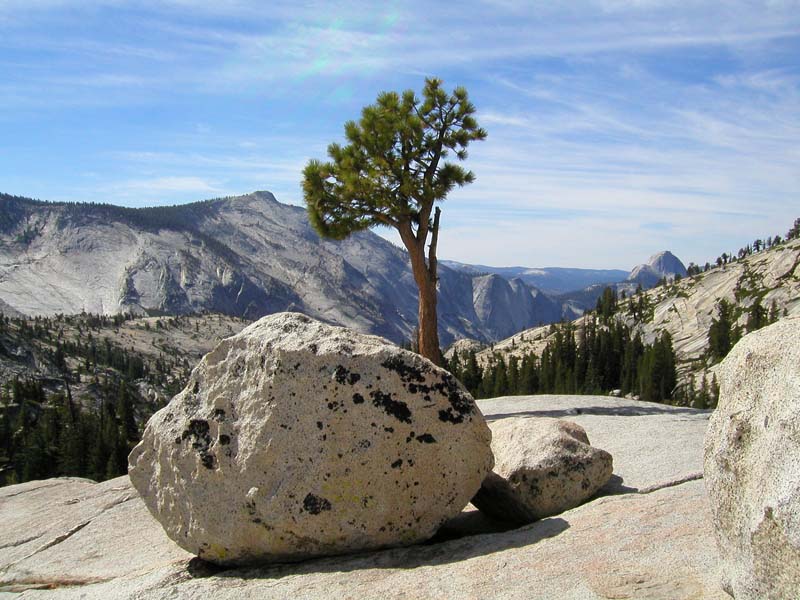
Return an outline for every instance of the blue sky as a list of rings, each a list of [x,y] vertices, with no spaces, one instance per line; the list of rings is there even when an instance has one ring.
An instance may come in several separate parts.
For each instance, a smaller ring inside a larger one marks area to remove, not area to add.
[[[474,185],[454,191],[443,206],[441,257],[482,264],[630,268],[660,249],[671,249],[685,261],[704,262],[759,237],[785,232],[800,210],[800,1],[589,0],[526,2],[507,0],[431,4],[427,2],[260,2],[244,0],[142,2],[129,0],[0,0],[0,191],[51,200],[107,202],[132,206],[179,203],[266,189],[282,201],[301,205],[300,173],[308,158],[324,158],[327,143],[342,140],[342,126],[383,90],[421,89],[424,76],[435,75],[468,89],[489,139],[473,145],[466,165],[478,176]]]

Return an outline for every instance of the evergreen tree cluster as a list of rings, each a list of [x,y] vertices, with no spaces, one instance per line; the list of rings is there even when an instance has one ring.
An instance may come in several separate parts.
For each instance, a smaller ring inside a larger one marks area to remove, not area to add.
[[[716,315],[713,319],[708,333],[708,358],[714,363],[721,361],[745,333],[749,333],[776,322],[780,315],[777,305],[773,300],[768,311],[762,304],[761,299],[757,297],[746,311],[747,318],[744,329],[738,325],[738,314],[740,310],[736,305],[724,298],[719,301],[716,306]]]
[[[771,249],[787,241],[791,241],[800,237],[800,218],[797,218],[789,230],[783,238],[781,235],[769,236],[766,238],[757,238],[751,243],[739,249],[738,252],[723,253],[715,259],[714,263],[706,262],[703,268],[691,262],[687,268],[688,275],[693,276],[706,272],[715,266],[720,267],[745,258],[759,252]]]
[[[108,368],[117,371],[131,381],[140,379],[176,394],[189,375],[190,365],[186,360],[166,353],[160,353],[154,358],[147,357],[131,348],[126,348],[101,335],[101,331],[118,330],[121,324],[135,317],[129,314],[121,314],[110,316],[84,313],[72,316],[36,317],[31,320],[0,315],[0,335],[6,333],[5,344],[12,345],[21,344],[43,358],[57,371],[56,375],[72,382],[81,382],[81,377]],[[177,316],[156,320],[156,330],[165,330],[179,325],[185,317]],[[0,354],[5,352],[4,339],[0,337]]]
[[[0,485],[4,485],[59,476],[86,477],[100,481],[127,473],[127,455],[141,437],[135,417],[134,396],[126,381],[105,379],[99,383],[100,399],[96,406],[83,406],[74,401],[69,387],[63,392],[46,394],[41,383],[34,380],[15,380],[4,387],[0,396]]]
[[[140,396],[137,384],[147,383],[168,397],[182,389],[191,369],[187,360],[155,348],[153,354],[146,355],[111,341],[107,335],[132,317],[128,315],[105,316],[85,314],[71,316],[39,317],[30,320],[0,315],[0,359],[7,368],[0,368],[6,379],[0,383],[0,485],[58,476],[79,476],[101,481],[127,472],[127,455],[140,437],[140,429],[152,413],[161,406]],[[156,320],[154,327],[156,334],[181,324],[182,317],[170,317]],[[31,360],[38,368],[20,375]]]
[[[687,400],[686,404],[694,408],[701,409],[711,409],[716,408],[719,398],[719,387],[716,375],[714,375],[709,379],[706,373],[701,375],[699,390],[697,386],[695,374],[690,375],[688,386],[683,392],[683,395]]]
[[[564,323],[551,325],[550,340],[539,357],[533,351],[520,357],[512,356],[507,359],[497,353],[480,369],[474,350],[454,357],[448,365],[450,370],[477,399],[507,395],[548,393],[563,394],[599,394],[619,390],[621,394],[635,393],[642,400],[654,402],[671,402],[676,389],[677,377],[675,356],[670,335],[665,331],[651,344],[644,344],[640,336],[619,320],[611,320],[604,325],[602,313],[599,318],[586,318],[584,327],[577,333],[574,323]]]

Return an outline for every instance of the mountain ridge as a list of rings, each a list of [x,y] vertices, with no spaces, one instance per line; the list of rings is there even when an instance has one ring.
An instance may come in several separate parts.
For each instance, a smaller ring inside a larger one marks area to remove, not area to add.
[[[647,262],[636,266],[631,272],[627,279],[629,281],[638,283],[645,287],[653,287],[660,279],[673,279],[677,276],[684,277],[688,274],[686,267],[672,252],[665,250],[652,255]]]
[[[475,265],[448,260],[442,260],[439,262],[453,269],[478,274],[497,274],[507,279],[518,278],[544,292],[551,295],[555,295],[583,289],[593,284],[604,283],[613,283],[624,280],[630,272],[617,269],[592,269],[561,267],[526,267],[522,266],[500,267],[495,267],[484,265]]]
[[[0,298],[8,308],[31,316],[81,313],[188,314],[211,311],[253,319],[275,312],[293,309],[321,320],[380,335],[398,342],[411,338],[417,319],[417,293],[405,251],[367,230],[340,241],[321,239],[309,224],[304,208],[279,203],[269,191],[165,207],[129,208],[106,204],[78,204],[40,201],[0,194]],[[459,336],[491,341],[513,334],[513,327],[534,325],[560,319],[560,306],[530,286],[491,281],[440,267],[440,332],[444,344]],[[513,324],[491,315],[518,312]],[[475,302],[488,300],[494,309],[477,311]],[[522,308],[507,304],[522,298]]]

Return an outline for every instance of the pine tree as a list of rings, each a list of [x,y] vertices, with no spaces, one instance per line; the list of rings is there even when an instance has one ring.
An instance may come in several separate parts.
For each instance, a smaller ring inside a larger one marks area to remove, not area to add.
[[[496,397],[507,395],[509,391],[507,368],[505,361],[502,357],[498,357],[495,363],[493,372],[491,396]]]
[[[403,93],[383,92],[378,96],[376,104],[365,107],[359,122],[350,121],[345,124],[346,147],[331,143],[327,150],[332,162],[309,161],[303,173],[304,198],[312,226],[324,237],[342,239],[355,232],[378,226],[388,226],[396,229],[409,254],[413,275],[419,291],[419,352],[437,364],[442,364],[437,325],[437,250],[441,209],[433,205],[443,200],[454,187],[470,184],[475,174],[446,159],[451,151],[459,161],[467,158],[467,148],[470,142],[485,139],[487,133],[479,127],[474,117],[475,110],[464,88],[456,88],[450,96],[443,90],[439,79],[426,79],[422,103],[410,89]]]
[[[733,308],[730,302],[725,299],[721,299],[717,305],[717,310],[718,316],[713,319],[708,333],[709,353],[713,360],[721,360],[728,354],[734,342],[735,334],[733,330]]]
[[[638,388],[638,366],[644,351],[644,346],[640,334],[636,333],[635,337],[628,339],[624,347],[622,362],[621,383],[620,388],[623,395],[631,392]]]
[[[746,328],[747,332],[755,331],[767,325],[769,321],[767,311],[761,304],[761,299],[756,299],[748,310],[748,318],[746,324]]]
[[[534,394],[539,392],[539,380],[537,370],[537,363],[536,358],[533,354],[529,354],[523,357],[520,376],[520,393],[525,394]]]
[[[476,354],[475,350],[471,350],[468,354],[465,363],[462,381],[467,389],[475,396],[477,394],[482,382],[482,374],[477,362]]]
[[[713,374],[710,388],[709,399],[707,406],[709,408],[716,408],[718,404],[720,391],[719,385],[717,379],[716,374]]]
[[[511,395],[515,395],[520,393],[520,383],[519,360],[516,356],[509,357],[507,372],[507,389],[505,393]]]
[[[639,363],[639,391],[641,401],[662,402],[671,399],[677,380],[674,351],[672,347],[671,336],[665,331],[652,346],[646,349]]]

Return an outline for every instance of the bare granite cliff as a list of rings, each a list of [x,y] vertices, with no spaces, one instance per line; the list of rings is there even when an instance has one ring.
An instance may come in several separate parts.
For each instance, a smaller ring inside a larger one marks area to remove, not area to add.
[[[321,320],[380,335],[398,342],[410,338],[417,320],[417,292],[404,251],[370,232],[362,232],[342,241],[322,240],[311,228],[304,209],[279,203],[269,191],[178,206],[132,209],[108,205],[47,203],[0,194],[0,309],[34,315],[91,313],[184,314],[209,311],[253,319],[284,310],[298,311]],[[440,271],[440,330],[444,345],[460,336],[489,340],[501,339],[523,328],[556,320],[561,312],[557,304],[524,282],[494,281],[441,266]],[[502,314],[514,314],[514,319],[498,319]]]

